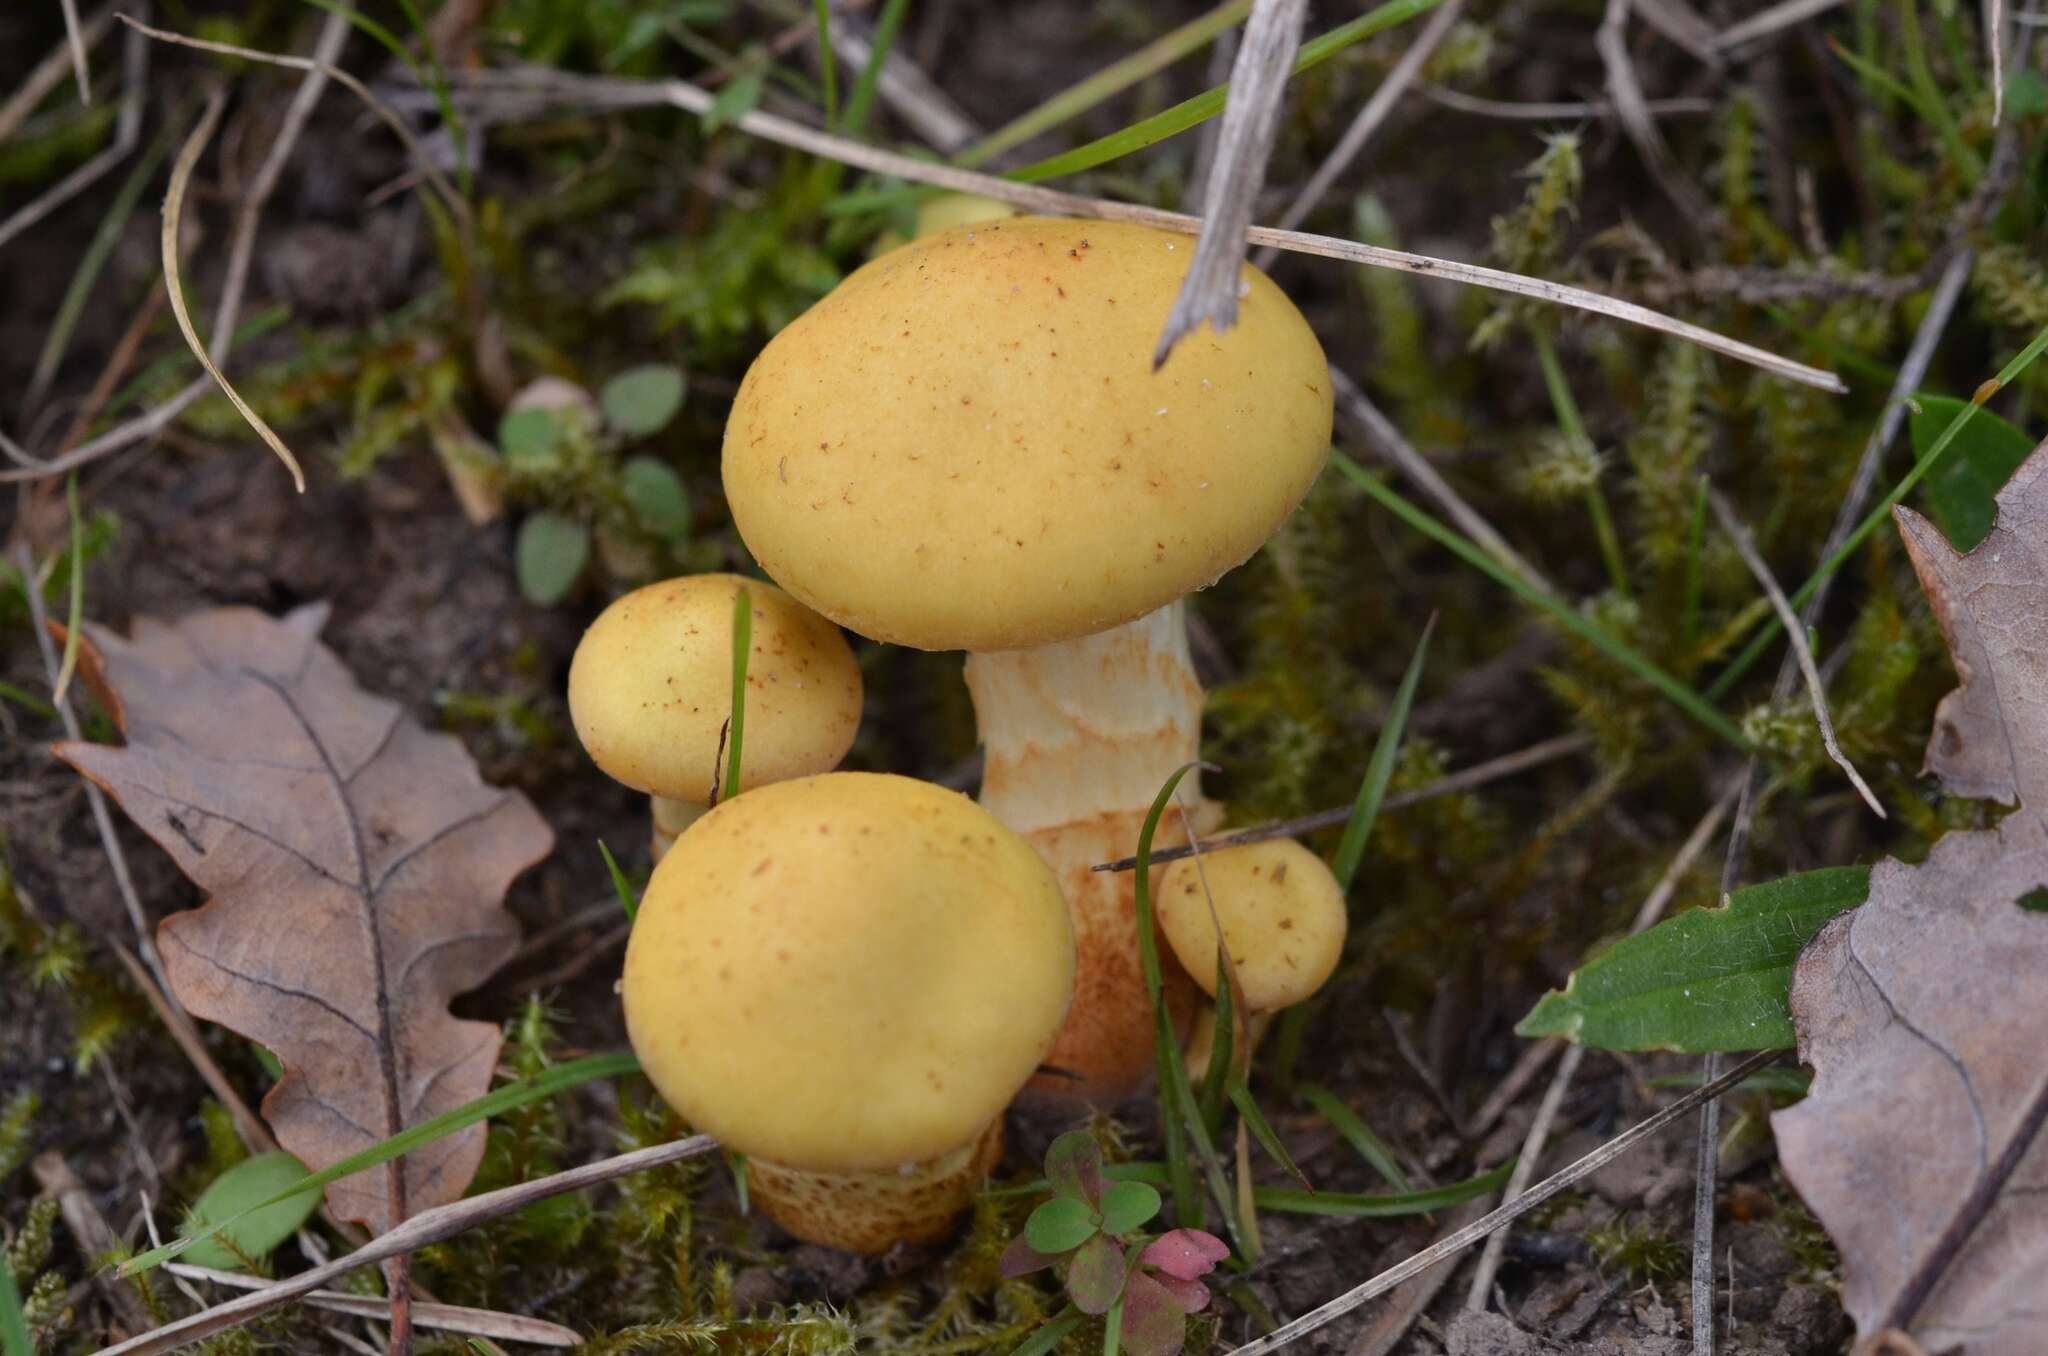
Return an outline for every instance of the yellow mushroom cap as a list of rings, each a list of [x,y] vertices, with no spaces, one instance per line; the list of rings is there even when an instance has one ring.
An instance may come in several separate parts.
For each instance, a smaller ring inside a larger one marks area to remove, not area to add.
[[[1210,994],[1216,992],[1216,918],[1221,920],[1225,942],[1250,1011],[1269,1011],[1289,1006],[1312,995],[1336,968],[1345,941],[1348,915],[1342,890],[1325,862],[1296,841],[1281,839],[1202,853],[1198,874],[1194,858],[1177,859],[1165,868],[1158,891],[1158,922],[1186,971]],[[1209,896],[1214,900],[1215,918],[1210,913]]]
[[[726,573],[671,578],[636,590],[614,601],[588,628],[571,661],[569,699],[573,723],[589,756],[612,778],[650,794],[701,804],[711,796],[722,727],[731,714],[733,609],[737,589],[747,588],[752,612],[741,773],[743,787],[818,773],[835,767],[853,743],[862,710],[862,682],[857,662],[840,630],[769,583]]]
[[[686,831],[659,863],[642,901],[625,962],[623,997],[632,1045],[660,1094],[691,1123],[738,1151],[812,1173],[868,1172],[925,1162],[973,1143],[1035,1070],[1050,1047],[1072,997],[1073,946],[1066,906],[1051,872],[1029,845],[962,794],[885,773],[835,773],[759,787],[720,805]]]
[[[1025,648],[1088,635],[1136,618],[1211,582],[1250,556],[1295,507],[1321,468],[1330,443],[1332,399],[1325,356],[1300,312],[1267,278],[1247,265],[1238,325],[1223,334],[1207,328],[1183,340],[1160,371],[1152,371],[1153,348],[1195,248],[1192,237],[1121,223],[1026,217],[968,225],[914,241],[864,266],[768,344],[745,376],[726,427],[723,480],[735,523],[764,570],[805,603],[862,635],[928,650]]]

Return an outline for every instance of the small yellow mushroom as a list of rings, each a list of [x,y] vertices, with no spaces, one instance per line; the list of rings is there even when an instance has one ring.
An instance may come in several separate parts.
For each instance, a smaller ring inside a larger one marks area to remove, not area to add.
[[[1029,845],[960,793],[894,775],[836,772],[763,786],[710,810],[680,837],[651,877],[628,948],[622,989],[630,1041],[656,1090],[694,1126],[748,1157],[752,1197],[784,1228],[805,1240],[878,1254],[899,1241],[931,1242],[944,1237],[1000,1153],[1003,1111],[1049,1051],[1072,997],[1075,958],[1066,907],[1052,874]]]

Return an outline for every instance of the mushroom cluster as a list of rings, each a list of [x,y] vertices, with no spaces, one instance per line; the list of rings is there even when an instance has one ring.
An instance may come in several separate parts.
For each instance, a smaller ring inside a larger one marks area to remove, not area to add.
[[[918,239],[867,264],[768,344],[743,379],[726,432],[722,474],[735,525],[764,570],[805,604],[859,635],[928,650],[968,650],[967,675],[985,753],[981,803],[1035,845],[1058,876],[1073,915],[1078,953],[1076,1003],[1050,1061],[1078,1077],[1045,1087],[1109,1106],[1138,1086],[1152,1066],[1152,1018],[1139,967],[1132,877],[1090,872],[1091,865],[1129,854],[1157,787],[1196,754],[1204,695],[1188,654],[1183,599],[1249,557],[1300,502],[1329,450],[1332,404],[1326,360],[1304,317],[1266,277],[1247,266],[1237,326],[1186,338],[1156,372],[1150,358],[1159,327],[1185,274],[1192,245],[1185,236],[1121,223],[1020,217],[961,225]],[[1197,833],[1219,818],[1188,777]]]
[[[796,1236],[867,1253],[943,1236],[1000,1153],[1004,1110],[1030,1083],[1040,1097],[1111,1106],[1141,1085],[1156,1059],[1130,876],[1089,869],[1131,852],[1158,785],[1196,755],[1204,697],[1187,646],[1184,598],[1249,557],[1300,502],[1329,449],[1331,398],[1322,350],[1298,311],[1261,273],[1246,268],[1238,325],[1188,338],[1156,372],[1150,348],[1192,252],[1186,237],[1115,223],[1008,217],[986,206],[952,204],[925,216],[932,233],[873,260],[769,343],[741,382],[726,432],[722,473],[735,527],[774,586],[725,574],[672,580],[627,594],[593,622],[571,666],[570,705],[584,747],[606,772],[654,797],[656,866],[629,942],[622,992],[632,1042],[654,1086],[687,1120],[748,1157],[753,1199]],[[1224,950],[1251,1012],[1296,1002],[1329,975],[1345,935],[1342,892],[1308,850],[1287,842],[1206,856],[1207,877],[1162,871],[1158,920],[1174,1013],[1184,1029]],[[985,755],[980,801],[900,776],[831,772],[852,744],[862,701],[860,672],[837,626],[888,644],[967,652],[966,675]],[[743,584],[753,599],[742,795],[711,806],[731,696],[732,605]],[[1163,843],[1221,822],[1191,775],[1186,813],[1160,828]]]

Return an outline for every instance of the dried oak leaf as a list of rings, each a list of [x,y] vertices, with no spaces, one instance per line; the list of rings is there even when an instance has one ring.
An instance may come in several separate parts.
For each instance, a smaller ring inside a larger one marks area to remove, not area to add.
[[[329,610],[321,603],[275,619],[245,607],[205,611],[172,623],[138,619],[131,640],[88,625],[82,674],[127,738],[123,747],[68,742],[56,752],[105,789],[212,899],[162,921],[157,938],[171,985],[187,1008],[270,1048],[285,1070],[262,1106],[282,1145],[316,1170],[486,1092],[501,1040],[495,1025],[453,1018],[450,999],[484,980],[516,947],[519,927],[501,905],[511,879],[551,851],[554,835],[523,796],[486,785],[458,740],[424,730],[392,702],[367,694],[317,637]],[[333,1213],[383,1232],[418,1210],[459,1198],[479,1166],[487,1132],[481,1123],[328,1187]]]
[[[1957,555],[1931,522],[1904,507],[1896,511],[1901,534],[1949,644],[1962,684],[1940,706],[1926,761],[1955,794],[2017,802],[2019,808],[1990,831],[1946,834],[1917,867],[1887,859],[1873,869],[1867,903],[1829,923],[1812,941],[1795,970],[1790,1000],[1802,1059],[1815,1070],[1811,1096],[1772,1119],[1785,1169],[1841,1250],[1843,1301],[1865,1343],[1893,1329],[1908,1332],[1930,1353],[1966,1348],[1974,1356],[2039,1356],[2048,1341],[2048,1139],[2039,1134],[2048,1110],[2048,915],[2036,907],[2048,882],[2048,444],[2043,443],[1997,496],[1997,526],[1969,555]]]

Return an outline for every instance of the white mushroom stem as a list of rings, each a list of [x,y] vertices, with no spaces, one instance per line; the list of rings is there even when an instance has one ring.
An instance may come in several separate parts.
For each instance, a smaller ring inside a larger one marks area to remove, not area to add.
[[[1107,1106],[1141,1085],[1152,1066],[1153,1020],[1138,961],[1133,874],[1092,872],[1092,866],[1133,852],[1146,814],[1168,775],[1197,756],[1204,693],[1194,673],[1187,645],[1184,602],[1178,601],[1130,623],[1088,637],[1027,650],[970,654],[965,667],[985,756],[980,803],[1034,846],[1056,873],[1073,918],[1077,959],[1074,1005],[1047,1063],[1081,1078],[1041,1079],[1038,1087]],[[1220,807],[1201,798],[1198,773],[1191,771],[1181,782],[1180,798],[1199,833],[1220,820]],[[1185,837],[1179,814],[1170,812],[1156,835],[1162,847]],[[1161,947],[1168,972],[1185,983],[1165,946]]]
[[[692,824],[706,813],[709,807],[693,802],[650,794],[652,817],[651,851],[653,861],[659,862],[677,838]]]

